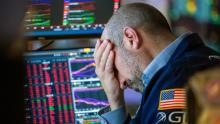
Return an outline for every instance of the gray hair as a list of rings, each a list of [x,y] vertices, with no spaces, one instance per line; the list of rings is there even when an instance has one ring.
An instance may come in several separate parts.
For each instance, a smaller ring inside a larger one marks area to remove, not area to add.
[[[152,35],[156,35],[161,34],[161,31],[167,31],[171,32],[171,30],[168,23],[165,18],[157,9],[150,5],[142,3],[132,3],[123,6],[117,11],[116,11],[110,19],[106,26],[105,30],[107,31],[108,38],[112,41],[113,41],[115,45],[120,46],[123,40],[123,28],[127,26],[134,28],[142,28],[144,32],[146,32]]]

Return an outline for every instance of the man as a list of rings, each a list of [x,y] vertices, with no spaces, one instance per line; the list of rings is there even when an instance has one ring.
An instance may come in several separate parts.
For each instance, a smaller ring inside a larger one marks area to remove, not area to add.
[[[107,24],[100,40],[97,41],[94,55],[96,66],[96,72],[100,79],[110,104],[110,106],[103,109],[99,112],[100,118],[102,123],[119,124],[123,123],[142,124],[176,123],[182,123],[186,122],[186,116],[185,112],[186,107],[185,102],[185,91],[184,87],[187,81],[187,79],[193,72],[213,65],[218,62],[216,59],[217,53],[206,47],[196,33],[186,33],[178,37],[173,34],[166,20],[162,14],[152,6],[141,3],[133,3],[121,7],[111,18]],[[134,119],[130,118],[125,109],[125,104],[123,92],[126,87],[129,87],[137,91],[142,92],[142,101]]]

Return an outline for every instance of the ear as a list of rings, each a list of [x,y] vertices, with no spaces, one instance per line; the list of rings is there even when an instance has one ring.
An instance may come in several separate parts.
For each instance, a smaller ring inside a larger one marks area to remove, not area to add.
[[[124,41],[126,46],[133,49],[139,49],[141,45],[142,42],[140,37],[139,36],[137,31],[130,27],[125,27],[123,30],[123,36],[124,34],[123,39],[124,37],[123,41]]]

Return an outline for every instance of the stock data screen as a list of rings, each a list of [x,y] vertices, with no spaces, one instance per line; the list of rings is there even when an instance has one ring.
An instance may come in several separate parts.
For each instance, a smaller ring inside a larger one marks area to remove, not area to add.
[[[92,57],[94,49],[86,48],[81,49],[52,51],[30,52],[25,54],[26,70],[27,74],[26,77],[25,90],[26,98],[25,96],[26,120],[27,124],[31,123],[36,124],[100,124],[97,113],[102,107],[109,105],[108,101],[100,82],[95,73],[95,65],[94,61]]]
[[[79,2],[72,0],[68,0],[64,1],[64,12],[63,21],[63,25],[68,25],[87,24],[93,24],[95,21],[95,14],[96,4],[94,0],[90,0],[83,2]]]
[[[120,0],[30,0],[27,9],[25,21],[26,31],[26,36],[48,36],[71,35],[78,35],[95,34],[99,34],[103,31],[104,26],[115,10],[116,11],[119,7]]]

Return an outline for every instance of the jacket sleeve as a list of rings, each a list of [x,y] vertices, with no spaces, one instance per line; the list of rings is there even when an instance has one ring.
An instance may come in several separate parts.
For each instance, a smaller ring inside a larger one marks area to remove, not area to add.
[[[127,114],[126,113],[125,107],[122,107],[113,111],[110,110],[110,106],[108,106],[104,108],[99,111],[98,114],[99,118],[101,122],[101,124],[122,124],[129,123],[130,119],[130,116]]]

